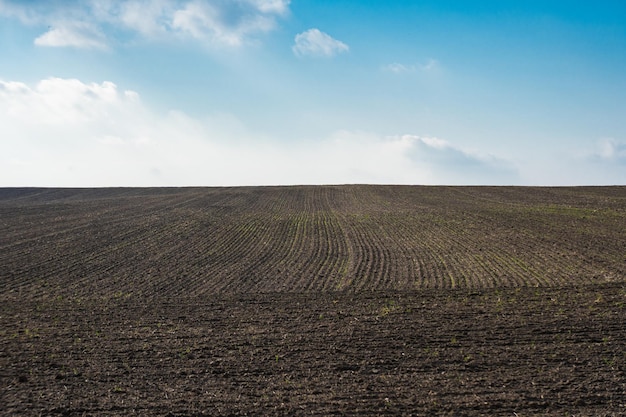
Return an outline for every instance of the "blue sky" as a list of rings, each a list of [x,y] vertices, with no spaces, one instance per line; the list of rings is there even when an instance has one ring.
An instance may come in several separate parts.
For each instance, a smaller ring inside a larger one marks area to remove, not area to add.
[[[0,0],[0,186],[119,186],[326,184],[354,183],[551,185],[626,184],[626,3],[622,1],[457,1],[137,0],[30,1]]]

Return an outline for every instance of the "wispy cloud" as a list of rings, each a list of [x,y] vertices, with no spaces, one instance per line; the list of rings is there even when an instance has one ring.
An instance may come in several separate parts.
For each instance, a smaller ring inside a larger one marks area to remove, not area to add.
[[[409,64],[395,63],[389,64],[383,67],[384,70],[394,73],[398,74],[407,73],[413,73],[420,72],[424,73],[437,71],[440,67],[440,63],[434,59],[430,59],[423,63]]]
[[[259,10],[263,12],[269,13],[284,14],[289,11],[288,7],[291,0],[248,0],[247,2],[255,6]]]
[[[596,160],[608,163],[614,163],[626,165],[626,141],[622,141],[612,138],[605,138],[597,142],[595,151],[593,153],[592,158]]]
[[[180,34],[214,45],[239,46],[252,34],[270,31],[274,28],[275,22],[273,17],[274,9],[265,4],[253,4],[254,6],[251,11],[248,3],[225,7],[215,7],[218,5],[207,2],[194,1],[187,4],[182,8],[174,12],[171,26],[173,30]],[[265,12],[260,9],[272,11],[272,13]]]
[[[412,135],[384,136],[368,132],[339,131],[314,141],[287,142],[249,130],[233,115],[214,115],[197,119],[175,110],[162,114],[157,114],[144,105],[136,92],[122,90],[111,82],[87,84],[75,79],[50,78],[33,85],[17,82],[0,82],[0,124],[3,128],[3,139],[0,143],[0,186],[30,185],[34,186],[191,185],[315,184],[330,183],[395,183],[412,184],[509,183],[516,182],[515,173],[506,161],[465,151],[442,139]]]
[[[34,41],[35,45],[41,46],[58,47],[72,47],[90,49],[106,49],[106,40],[104,34],[98,29],[89,24],[78,22],[58,22],[45,33],[38,37]]]
[[[292,49],[297,56],[326,57],[331,57],[341,53],[344,53],[350,51],[348,45],[315,28],[312,28],[295,36],[295,43]]]
[[[397,63],[393,63],[385,66],[384,69],[391,72],[396,73],[403,73],[414,72],[416,67],[412,66],[408,66],[403,64]]]
[[[100,0],[102,1],[92,1],[91,8],[88,12],[92,19],[101,24],[108,24],[126,29],[140,37],[150,39],[157,39],[168,36],[171,29],[171,25],[172,17],[177,9],[177,3],[169,0],[133,0],[111,1]]]
[[[37,0],[26,2],[18,2],[14,0],[0,0],[0,15],[18,20],[25,24],[33,26],[47,26],[48,30],[34,40],[36,45],[43,46],[89,48],[101,48],[113,42],[120,41],[114,37],[122,30],[128,35],[148,40],[179,39],[193,39],[211,47],[229,47],[242,45],[259,35],[275,28],[277,18],[286,15],[289,10],[290,0],[80,0],[69,3],[53,1]]]

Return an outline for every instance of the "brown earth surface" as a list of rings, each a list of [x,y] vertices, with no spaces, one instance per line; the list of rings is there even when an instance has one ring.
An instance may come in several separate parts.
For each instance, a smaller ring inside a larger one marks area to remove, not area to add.
[[[527,187],[310,186],[278,187],[129,189],[0,189],[0,414],[5,415],[402,415],[611,416],[626,415],[626,187],[531,188]]]

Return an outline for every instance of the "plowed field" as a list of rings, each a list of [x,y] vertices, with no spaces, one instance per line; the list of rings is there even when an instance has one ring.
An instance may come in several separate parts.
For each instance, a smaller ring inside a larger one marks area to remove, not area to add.
[[[0,189],[0,413],[7,415],[561,415],[626,415],[626,187],[529,188],[513,187],[301,186],[279,187],[124,189]]]

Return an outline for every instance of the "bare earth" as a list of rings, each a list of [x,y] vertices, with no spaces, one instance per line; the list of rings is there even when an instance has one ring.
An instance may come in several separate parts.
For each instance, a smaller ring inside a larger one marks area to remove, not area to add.
[[[0,414],[5,415],[137,415],[154,416],[229,415],[499,415],[618,416],[626,413],[626,187],[529,188],[519,187],[298,186],[277,187],[132,189],[0,189]]]

